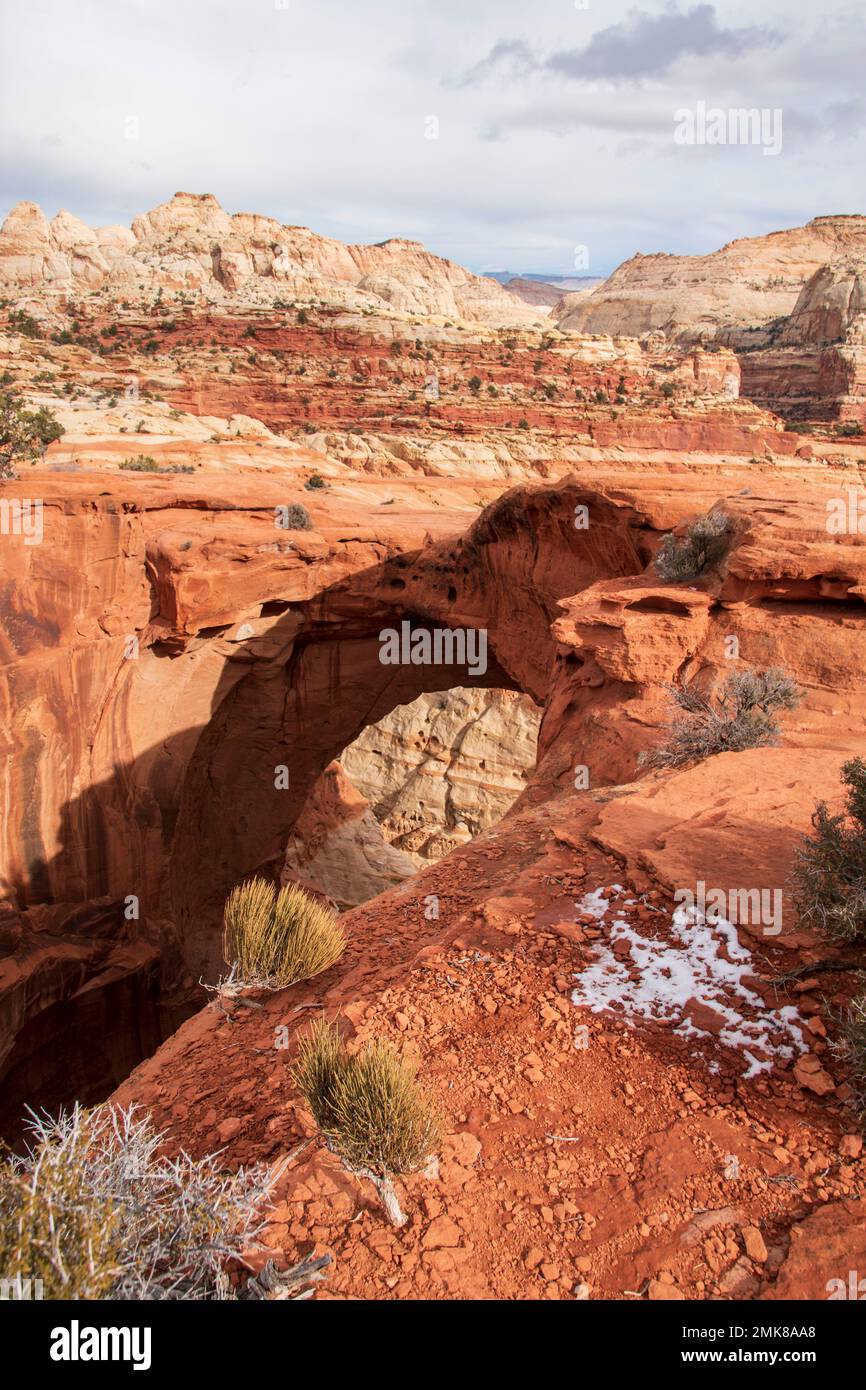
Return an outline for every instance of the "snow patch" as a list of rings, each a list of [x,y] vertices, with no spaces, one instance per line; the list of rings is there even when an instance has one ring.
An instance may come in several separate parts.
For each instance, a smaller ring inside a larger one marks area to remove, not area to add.
[[[622,1014],[631,1028],[637,1019],[677,1021],[672,1031],[682,1037],[705,1038],[716,1036],[721,1044],[744,1055],[748,1062],[747,1078],[772,1070],[774,1057],[787,1061],[808,1050],[802,1034],[803,1020],[792,1005],[768,1010],[762,998],[744,982],[754,972],[751,952],[740,943],[734,925],[722,918],[710,922],[693,907],[679,906],[671,917],[670,939],[644,937],[619,911],[609,926],[609,942],[595,942],[596,960],[577,975],[572,1002],[597,1014],[609,1009]],[[690,1000],[708,1006],[722,1021],[718,1032],[711,1033],[697,1026],[684,1012]],[[602,921],[611,905],[601,888],[585,895],[576,907]],[[619,942],[628,942],[631,951],[622,960],[612,948]],[[743,1005],[759,1014],[758,1018],[746,1017]]]

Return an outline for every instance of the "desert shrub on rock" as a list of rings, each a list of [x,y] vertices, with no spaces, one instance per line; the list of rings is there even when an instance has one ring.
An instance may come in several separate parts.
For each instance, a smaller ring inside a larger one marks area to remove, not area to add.
[[[179,464],[170,465],[158,463],[152,456],[140,454],[133,457],[128,457],[119,464],[120,470],[138,472],[174,474],[189,474],[195,471],[193,465]]]
[[[670,726],[667,739],[657,747],[641,753],[639,763],[653,767],[675,767],[723,752],[736,752],[777,743],[780,729],[776,716],[777,711],[796,708],[801,698],[796,682],[780,668],[768,668],[762,671],[746,670],[734,673],[726,679],[719,693],[704,693],[695,682],[667,687],[674,709],[682,713]]]
[[[159,472],[159,466],[154,458],[148,455],[141,454],[126,458],[119,464],[119,468],[126,471],[143,472]]]
[[[34,411],[27,410],[21,398],[13,393],[0,393],[0,478],[14,478],[16,464],[31,461],[44,454],[48,445],[62,436],[64,430],[51,411],[44,407]]]
[[[796,854],[793,876],[794,898],[800,917],[817,927],[831,939],[843,943],[866,939],[866,763],[859,757],[843,763],[842,779],[847,789],[845,811],[831,815],[825,802],[819,802],[812,816],[813,835],[805,837]]]
[[[671,532],[663,538],[654,560],[654,566],[659,577],[666,583],[686,582],[698,578],[720,562],[727,552],[731,541],[731,521],[724,512],[710,512],[689,525],[684,535],[680,537]]]
[[[345,950],[346,938],[336,913],[293,883],[279,890],[273,883],[258,877],[242,883],[232,890],[225,907],[224,958],[231,971],[230,977],[236,984],[279,989],[320,974],[334,964]]]
[[[313,523],[310,514],[305,506],[299,503],[292,503],[281,509],[280,520],[283,529],[294,530],[313,530]]]
[[[26,1154],[5,1156],[0,1162],[0,1270],[5,1280],[41,1280],[43,1298],[69,1300],[218,1299],[234,1297],[224,1267],[251,1247],[263,1222],[260,1214],[268,1205],[269,1171],[262,1168],[223,1173],[217,1154],[194,1160],[184,1153],[173,1159],[160,1154],[164,1138],[142,1112],[105,1105],[89,1110],[77,1106],[57,1117],[31,1116]]]
[[[379,1040],[365,1043],[357,1053],[349,1054],[336,1026],[321,1019],[301,1041],[293,1076],[329,1146],[352,1168],[382,1176],[413,1171],[422,1166],[439,1142],[440,1130],[434,1107],[417,1082],[415,1069],[401,1057],[389,1043]]]

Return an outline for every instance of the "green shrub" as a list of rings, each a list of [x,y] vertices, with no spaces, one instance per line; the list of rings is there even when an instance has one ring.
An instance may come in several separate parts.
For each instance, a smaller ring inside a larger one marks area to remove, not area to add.
[[[158,463],[152,456],[140,455],[126,458],[119,464],[119,468],[126,471],[168,474],[190,474],[194,472],[194,465],[179,464],[171,465]]]
[[[292,1075],[293,1080],[304,1097],[320,1130],[327,1135],[334,1132],[336,1124],[336,1110],[335,1093],[337,1082],[350,1062],[337,1024],[331,1026],[323,1019],[313,1025],[310,1033],[300,1038],[297,1059]]]
[[[127,457],[119,464],[119,468],[127,471],[144,472],[159,472],[160,468],[155,459],[151,456],[139,454],[133,457]]]
[[[825,802],[819,802],[812,816],[813,836],[806,836],[796,852],[793,876],[794,898],[800,918],[819,929],[832,940],[844,942],[866,939],[866,763],[859,757],[843,763],[842,779],[847,789],[845,811],[831,816]]]
[[[259,987],[279,989],[315,976],[330,968],[342,956],[346,943],[345,934],[335,913],[293,883],[277,891],[275,885],[261,878],[254,878],[235,887],[225,904],[224,958],[236,983]]]
[[[330,1146],[351,1168],[368,1170],[379,1176],[413,1171],[421,1167],[439,1142],[440,1132],[438,1119],[429,1099],[418,1086],[415,1069],[401,1059],[391,1044],[378,1040],[367,1043],[356,1053],[348,1054],[337,1027],[321,1020],[301,1042],[293,1077]]]
[[[326,484],[323,478],[317,474],[313,474],[308,480],[305,485],[306,489],[313,490],[324,488]]]
[[[668,689],[674,709],[682,711],[685,717],[676,719],[670,726],[667,740],[663,744],[640,755],[639,764],[654,767],[675,767],[723,752],[736,752],[777,743],[780,727],[774,716],[776,711],[795,708],[801,700],[801,694],[793,679],[779,668],[769,668],[763,671],[744,670],[728,677],[718,695],[703,693],[695,683],[670,685]]]
[[[13,310],[9,316],[9,326],[15,332],[30,339],[41,339],[43,335],[41,327],[37,320],[23,310]]]
[[[49,444],[63,436],[63,429],[51,411],[44,407],[34,411],[27,410],[21,398],[13,393],[0,393],[0,478],[14,478],[16,463],[30,461],[44,454]]]
[[[699,577],[722,560],[730,546],[731,538],[731,521],[723,512],[710,512],[689,525],[684,536],[678,537],[671,533],[664,537],[654,559],[654,566],[659,577],[665,582],[685,582]]]

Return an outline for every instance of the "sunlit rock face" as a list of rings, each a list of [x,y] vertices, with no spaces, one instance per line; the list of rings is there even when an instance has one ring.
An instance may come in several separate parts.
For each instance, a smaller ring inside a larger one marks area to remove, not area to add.
[[[354,906],[411,876],[430,861],[439,859],[501,819],[522,791],[535,760],[540,711],[528,697],[509,690],[456,688],[452,690],[426,693],[367,728],[323,774],[313,790],[286,849],[286,870],[313,883],[341,906]]]
[[[527,696],[508,690],[460,689],[427,693],[407,705],[400,706],[377,725],[368,727],[342,756],[341,763],[349,778],[370,803],[388,841],[416,859],[419,865],[442,856],[501,819],[522,790],[535,761],[540,712]]]

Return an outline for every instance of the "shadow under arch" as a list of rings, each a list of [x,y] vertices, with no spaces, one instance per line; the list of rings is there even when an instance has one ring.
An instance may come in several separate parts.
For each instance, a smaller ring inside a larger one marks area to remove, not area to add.
[[[422,694],[456,687],[519,688],[490,651],[484,674],[472,674],[465,665],[382,665],[379,627],[397,628],[408,619],[414,632],[432,625],[400,608],[366,633],[308,637],[295,644],[289,660],[276,670],[252,670],[227,694],[199,739],[184,781],[169,865],[171,904],[182,955],[195,976],[213,980],[221,968],[220,926],[224,902],[231,888],[252,871],[280,854],[321,772],[368,726]],[[276,773],[284,768],[288,774],[288,787]]]

